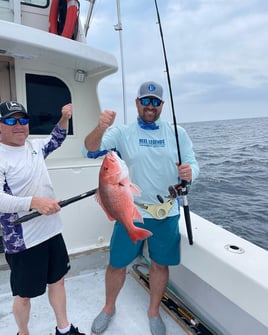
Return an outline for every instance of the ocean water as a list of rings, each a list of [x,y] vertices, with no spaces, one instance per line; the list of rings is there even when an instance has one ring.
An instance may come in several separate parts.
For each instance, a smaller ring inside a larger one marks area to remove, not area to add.
[[[257,118],[189,123],[182,124],[192,139],[196,156],[200,166],[200,175],[191,188],[188,197],[190,210],[195,213],[263,248],[268,250],[268,117],[263,118]]]

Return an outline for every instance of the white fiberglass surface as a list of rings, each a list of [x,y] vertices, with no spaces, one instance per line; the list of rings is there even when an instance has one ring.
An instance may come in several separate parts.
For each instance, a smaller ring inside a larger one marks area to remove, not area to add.
[[[92,322],[96,315],[101,311],[104,300],[104,284],[105,270],[101,269],[71,277],[66,278],[67,302],[69,320],[83,332],[89,335]],[[112,320],[110,325],[105,334],[110,335],[150,335],[150,331],[147,314],[149,300],[149,296],[145,289],[128,273],[125,284],[118,298],[115,317]],[[46,335],[55,335],[55,321],[54,316],[48,301],[47,294],[32,300],[32,308],[30,324],[30,330],[31,334]],[[5,289],[0,289],[0,333],[3,335],[16,335],[17,329],[12,313],[12,304],[13,298],[5,282]],[[180,335],[185,333],[174,320],[161,309],[161,314],[167,329],[167,335]],[[1,287],[3,277],[1,280]]]

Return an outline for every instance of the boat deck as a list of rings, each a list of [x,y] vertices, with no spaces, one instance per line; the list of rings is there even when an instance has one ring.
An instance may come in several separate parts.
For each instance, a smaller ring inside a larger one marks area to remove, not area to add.
[[[105,266],[107,263],[107,252],[94,252],[94,254],[82,255],[71,260],[72,269],[66,278],[66,285],[69,320],[82,331],[89,335],[92,322],[95,317],[100,311],[104,302],[104,288]],[[149,300],[149,296],[145,289],[134,279],[130,272],[128,272],[125,284],[118,297],[116,314],[105,334],[110,335],[143,335],[150,334],[147,311]],[[17,327],[13,318],[12,309],[13,300],[9,286],[9,271],[2,258],[0,265],[0,333],[3,335],[15,335],[17,331]],[[32,299],[32,306],[30,324],[30,328],[31,334],[46,335],[55,335],[55,322],[54,315],[48,301],[46,293],[45,295]],[[166,325],[167,331],[167,335],[183,335],[188,334],[161,308],[161,315]]]

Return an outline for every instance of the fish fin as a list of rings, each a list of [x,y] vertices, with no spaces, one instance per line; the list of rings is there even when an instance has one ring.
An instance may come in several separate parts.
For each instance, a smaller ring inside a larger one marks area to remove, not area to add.
[[[109,213],[103,204],[103,203],[100,196],[98,189],[95,194],[95,198],[96,200],[99,204],[103,210],[106,214],[106,215],[110,221],[115,221],[115,220]]]
[[[139,196],[141,195],[141,191],[139,187],[135,184],[131,183],[130,186],[131,191],[133,195]]]
[[[135,227],[135,229],[131,231],[128,231],[128,234],[131,240],[135,243],[137,243],[138,240],[144,240],[153,235],[153,233],[148,230],[141,228]]]
[[[131,183],[130,182],[129,176],[127,176],[125,177],[121,179],[120,178],[119,185],[122,186],[127,186]]]
[[[143,218],[140,212],[139,211],[136,206],[133,206],[133,220],[138,222],[143,223]]]
[[[119,185],[121,186],[125,186],[129,187],[133,195],[140,196],[141,192],[140,188],[135,184],[131,182],[129,177],[127,174],[127,176],[123,178],[119,181]]]

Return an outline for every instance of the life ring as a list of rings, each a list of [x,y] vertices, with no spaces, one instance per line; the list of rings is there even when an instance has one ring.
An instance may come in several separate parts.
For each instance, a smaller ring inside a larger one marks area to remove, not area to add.
[[[79,2],[76,0],[64,0],[64,4],[67,10],[60,11],[61,0],[52,0],[49,16],[50,27],[49,28],[49,32],[68,38],[72,38],[75,33],[77,27],[79,12]],[[60,25],[62,25],[64,29],[60,29]]]

